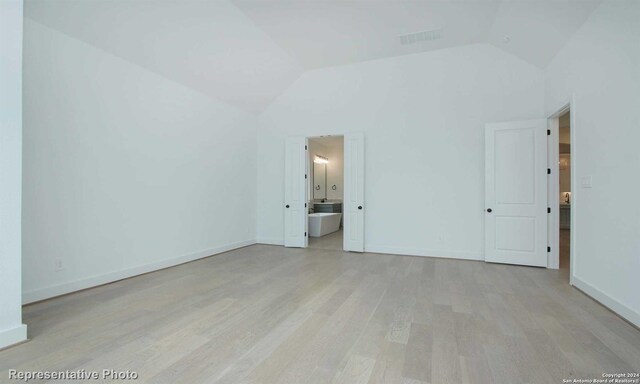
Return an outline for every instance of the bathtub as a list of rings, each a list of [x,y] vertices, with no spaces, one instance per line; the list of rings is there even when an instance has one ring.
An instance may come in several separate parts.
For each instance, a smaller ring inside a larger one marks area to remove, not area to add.
[[[339,230],[340,226],[341,219],[342,213],[313,213],[308,215],[309,237],[320,237]]]

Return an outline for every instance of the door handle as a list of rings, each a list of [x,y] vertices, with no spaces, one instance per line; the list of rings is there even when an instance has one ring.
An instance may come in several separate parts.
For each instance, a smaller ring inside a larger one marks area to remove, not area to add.
[[[358,206],[358,209],[361,210],[364,208],[362,206]]]
[[[287,204],[285,207],[288,208],[291,206]]]
[[[491,207],[490,209],[489,207],[486,211],[489,213],[493,212],[492,211]]]

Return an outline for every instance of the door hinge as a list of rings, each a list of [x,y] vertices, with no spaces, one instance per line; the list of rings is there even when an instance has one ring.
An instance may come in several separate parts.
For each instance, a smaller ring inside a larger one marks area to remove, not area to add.
[[[307,203],[305,203],[305,209],[307,207]]]
[[[307,174],[305,174],[305,179],[307,179]]]
[[[551,174],[551,169],[549,168],[547,168],[547,174]]]
[[[306,144],[305,146],[305,150],[308,150],[308,148]]]
[[[549,245],[547,248],[547,252],[551,252],[551,248]]]
[[[551,135],[551,131],[549,128],[547,131],[547,135],[550,136]]]
[[[547,209],[547,213],[551,213],[551,209],[549,206]]]
[[[307,232],[304,232],[304,236],[307,237]]]

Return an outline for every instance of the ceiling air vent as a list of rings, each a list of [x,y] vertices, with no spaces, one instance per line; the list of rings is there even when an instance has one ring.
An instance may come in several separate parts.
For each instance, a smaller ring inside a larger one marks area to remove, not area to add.
[[[429,30],[417,32],[401,35],[398,36],[401,45],[406,45],[429,41],[437,40],[442,38],[442,28],[438,29]]]

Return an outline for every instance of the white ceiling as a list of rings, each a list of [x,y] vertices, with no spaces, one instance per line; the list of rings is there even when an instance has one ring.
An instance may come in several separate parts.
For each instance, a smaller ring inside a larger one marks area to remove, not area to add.
[[[565,128],[570,127],[570,113],[568,110],[567,112],[560,116],[559,117],[559,127],[561,128]]]
[[[571,36],[584,22],[601,0],[421,0],[321,1],[265,0],[232,0],[238,7],[276,42],[299,61],[305,69],[312,69],[483,42],[491,43],[543,69]],[[442,39],[409,45],[399,45],[398,35],[435,29],[442,28]],[[505,44],[504,37],[509,36],[509,43]]]
[[[549,63],[601,2],[600,0],[503,0],[486,41],[541,68],[545,68]],[[507,44],[504,43],[504,36],[509,36],[511,41]]]
[[[223,101],[249,111],[260,111],[289,86],[302,73],[302,69],[292,57],[284,51],[250,21],[232,4],[226,1],[124,0],[26,0],[25,5],[25,16],[148,69],[152,71]]]
[[[485,41],[491,28],[500,4],[497,0],[476,1],[279,1],[233,0],[236,5],[277,43],[298,59],[305,69],[312,69],[425,51]],[[398,35],[443,27],[443,36],[441,40],[408,45],[399,44]]]
[[[309,139],[310,142],[315,143],[322,145],[326,147],[339,147],[343,146],[344,140],[344,136],[322,136],[320,137],[314,137]]]
[[[26,0],[25,16],[220,100],[252,112],[260,112],[306,70],[484,42],[492,44],[543,69],[602,0],[370,0],[348,1],[326,0],[217,0],[213,1],[193,0],[93,0]],[[397,35],[441,28],[443,39],[409,45],[400,45]],[[509,36],[510,42],[505,45],[504,36]]]

